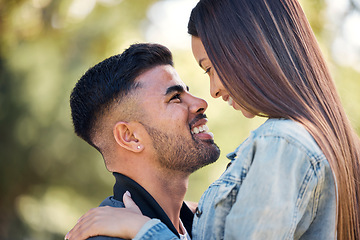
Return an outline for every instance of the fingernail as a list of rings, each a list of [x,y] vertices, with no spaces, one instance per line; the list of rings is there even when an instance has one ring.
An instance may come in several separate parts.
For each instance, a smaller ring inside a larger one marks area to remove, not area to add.
[[[125,194],[129,197],[131,198],[131,195],[129,191],[126,191]]]

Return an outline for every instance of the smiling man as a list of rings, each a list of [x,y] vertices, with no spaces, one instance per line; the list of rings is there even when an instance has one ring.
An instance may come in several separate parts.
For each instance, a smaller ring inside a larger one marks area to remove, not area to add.
[[[133,44],[121,54],[113,56],[101,62],[88,70],[77,83],[71,95],[70,102],[73,122],[76,134],[98,150],[102,154],[107,168],[115,176],[114,195],[104,200],[102,206],[124,207],[123,196],[126,191],[130,192],[132,198],[145,216],[162,220],[177,236],[190,234],[193,214],[183,201],[187,189],[189,176],[193,172],[200,168],[217,160],[220,152],[213,140],[213,135],[208,130],[205,112],[207,105],[205,101],[190,94],[186,85],[182,82],[174,68],[171,53],[166,47],[155,44]],[[98,236],[93,239],[107,239],[108,237]]]

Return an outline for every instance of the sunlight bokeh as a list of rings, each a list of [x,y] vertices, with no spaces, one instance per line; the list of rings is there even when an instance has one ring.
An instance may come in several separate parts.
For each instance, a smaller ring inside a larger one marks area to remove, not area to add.
[[[121,52],[131,44],[137,42],[155,42],[165,45],[173,52],[175,67],[183,80],[190,88],[191,93],[204,99],[210,104],[206,112],[209,120],[208,125],[221,149],[220,159],[215,163],[198,171],[191,176],[186,200],[198,201],[203,192],[224,170],[228,162],[225,155],[232,151],[258,126],[266,119],[245,119],[240,112],[235,111],[224,102],[210,97],[208,78],[198,66],[191,53],[190,37],[187,33],[187,23],[191,10],[198,0],[61,0],[18,0],[0,4],[0,78],[0,155],[0,194],[4,196],[0,200],[0,240],[41,240],[61,239],[83,213],[99,204],[103,199],[112,194],[114,178],[106,169],[100,154],[74,134],[71,122],[69,103],[69,95],[76,82],[88,68],[108,57]],[[300,0],[323,50],[347,112],[355,129],[360,133],[360,33],[357,29],[360,24],[360,0]]]

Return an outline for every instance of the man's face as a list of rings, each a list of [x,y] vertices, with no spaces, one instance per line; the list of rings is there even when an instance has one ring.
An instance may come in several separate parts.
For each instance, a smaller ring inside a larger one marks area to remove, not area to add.
[[[207,107],[206,101],[194,96],[189,93],[186,85],[182,82],[174,68],[169,65],[162,65],[152,69],[139,76],[137,80],[142,86],[139,90],[139,98],[140,104],[144,110],[144,118],[141,122],[143,123],[153,141],[153,146],[156,152],[158,161],[163,168],[180,171],[187,173],[191,173],[200,168],[217,160],[221,152],[213,140],[213,134],[209,132],[206,124],[207,120],[204,114]]]

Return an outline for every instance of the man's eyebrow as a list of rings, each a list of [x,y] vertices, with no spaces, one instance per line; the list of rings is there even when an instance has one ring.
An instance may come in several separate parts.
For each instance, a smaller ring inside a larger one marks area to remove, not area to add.
[[[174,92],[184,92],[185,90],[183,86],[181,85],[175,85],[173,86],[172,86],[168,88],[167,89],[165,95],[168,95]],[[189,91],[189,87],[187,85],[186,87],[186,91]]]

